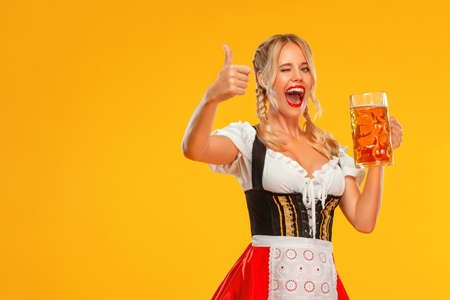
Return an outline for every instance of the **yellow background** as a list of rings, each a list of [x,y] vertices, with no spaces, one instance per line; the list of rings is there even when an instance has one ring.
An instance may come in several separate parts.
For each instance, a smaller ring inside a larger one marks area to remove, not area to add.
[[[386,168],[382,206],[376,230],[369,235],[356,232],[338,209],[336,214],[333,238],[337,268],[351,299],[448,299],[449,258],[449,154],[448,128],[450,51],[448,35],[450,7],[445,1],[234,1],[93,1],[7,0],[0,4],[1,127],[2,139],[1,156],[0,264],[0,300],[25,299],[210,299],[219,284],[250,241],[250,229],[244,195],[237,181],[230,176],[212,173],[206,165],[185,159],[180,151],[183,134],[191,115],[206,89],[216,78],[224,60],[223,43],[230,45],[234,56],[233,63],[250,65],[254,51],[265,38],[277,33],[296,33],[311,44],[318,75],[317,95],[324,109],[323,117],[317,120],[319,127],[331,131],[340,144],[351,146],[348,97],[351,93],[379,90],[387,91],[390,113],[403,124],[404,138],[402,146],[394,152],[395,165]],[[246,94],[221,104],[213,128],[220,128],[239,120],[256,123],[254,74]]]

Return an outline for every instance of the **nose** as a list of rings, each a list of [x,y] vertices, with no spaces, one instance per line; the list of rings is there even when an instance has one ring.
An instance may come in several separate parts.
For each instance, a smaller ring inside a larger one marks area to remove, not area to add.
[[[294,70],[292,74],[292,81],[300,81],[300,83],[303,79],[303,75],[299,69],[298,68],[294,68]]]

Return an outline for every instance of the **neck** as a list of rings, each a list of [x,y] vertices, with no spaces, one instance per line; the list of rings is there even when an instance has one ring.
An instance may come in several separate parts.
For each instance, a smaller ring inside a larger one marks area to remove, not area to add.
[[[287,117],[277,112],[273,111],[269,109],[267,117],[267,121],[273,129],[282,131],[293,138],[297,139],[305,136],[305,131],[302,130],[299,125],[299,116],[293,117]]]

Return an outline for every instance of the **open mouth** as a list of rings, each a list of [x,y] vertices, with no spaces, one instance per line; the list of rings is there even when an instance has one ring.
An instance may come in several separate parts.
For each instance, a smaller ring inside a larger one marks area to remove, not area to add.
[[[303,102],[305,94],[305,90],[304,86],[298,85],[294,85],[296,86],[289,87],[285,93],[285,96],[286,100],[291,107],[300,107]]]

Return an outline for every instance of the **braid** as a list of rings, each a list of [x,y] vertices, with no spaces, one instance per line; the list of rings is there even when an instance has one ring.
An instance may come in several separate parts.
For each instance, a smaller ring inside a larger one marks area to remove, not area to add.
[[[316,136],[316,127],[312,120],[311,119],[309,112],[308,106],[306,106],[304,111],[303,114],[305,118],[304,128],[303,129],[306,133],[308,140],[309,140],[313,143],[317,143],[318,142]]]
[[[320,117],[322,114],[322,109],[319,101],[315,95],[314,92],[311,96],[312,101],[315,107],[317,112],[316,113],[314,116],[314,120],[316,120],[316,117]],[[309,113],[308,114],[309,116]]]
[[[266,107],[267,102],[267,98],[265,96],[265,89],[258,85],[257,89],[256,90],[257,97],[256,106],[256,110],[258,119],[262,122],[266,120],[267,118],[267,114],[266,116],[267,110],[267,105]]]

